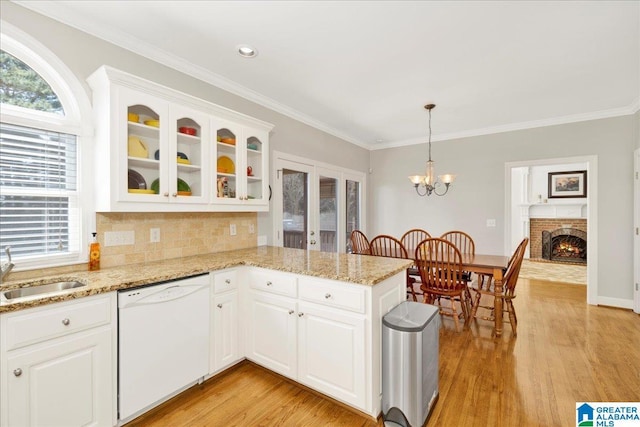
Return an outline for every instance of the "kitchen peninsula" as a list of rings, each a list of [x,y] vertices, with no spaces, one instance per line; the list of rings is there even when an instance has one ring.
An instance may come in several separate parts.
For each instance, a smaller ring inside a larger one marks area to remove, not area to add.
[[[61,356],[47,351],[54,344],[65,351],[65,343],[98,332],[103,333],[91,356],[102,377],[96,381],[109,391],[110,399],[100,404],[95,382],[86,381],[88,389],[71,387],[69,392],[92,396],[81,400],[90,405],[104,405],[93,412],[93,416],[114,425],[120,422],[117,413],[117,291],[208,273],[210,282],[210,367],[202,379],[207,379],[246,358],[375,417],[380,413],[380,341],[381,317],[405,298],[405,270],[411,261],[377,257],[309,251],[277,247],[257,247],[226,252],[214,253],[106,269],[95,272],[80,272],[39,278],[35,280],[7,282],[0,287],[1,292],[25,286],[35,286],[61,280],[78,281],[87,285],[55,295],[38,298],[0,302],[0,327],[2,331],[0,361],[3,375],[0,385],[0,425],[15,425],[27,419],[42,419],[34,411],[45,411],[48,416],[59,415],[54,403],[36,406],[26,403],[15,409],[14,401],[19,398],[29,402],[29,380],[39,375],[36,365],[49,360],[49,370],[71,369],[58,361]],[[45,384],[43,375],[37,392],[41,402],[59,388],[60,384]],[[37,321],[45,321],[61,330],[37,329]],[[19,331],[25,331],[30,335],[27,340]],[[80,320],[72,318],[75,309]]]

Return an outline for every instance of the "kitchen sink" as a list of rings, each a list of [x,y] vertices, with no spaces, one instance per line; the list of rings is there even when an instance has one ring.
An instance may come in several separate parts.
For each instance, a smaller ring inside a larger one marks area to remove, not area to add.
[[[0,294],[5,301],[12,301],[20,299],[32,299],[49,296],[53,296],[59,293],[63,293],[68,290],[79,288],[88,286],[87,284],[77,281],[70,280],[68,281],[58,281],[41,285],[36,285],[5,291]]]

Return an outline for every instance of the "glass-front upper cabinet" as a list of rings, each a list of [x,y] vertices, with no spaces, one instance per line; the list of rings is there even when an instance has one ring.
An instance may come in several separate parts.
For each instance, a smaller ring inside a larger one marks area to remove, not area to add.
[[[268,211],[268,138],[272,125],[103,65],[87,79],[92,89],[95,132],[95,161],[93,167],[95,179],[95,206],[97,212],[256,211]]]
[[[126,103],[126,109],[122,108],[123,116],[126,111],[126,148],[127,171],[121,170],[122,177],[126,176],[126,188],[124,180],[120,181],[119,188],[124,200],[158,203],[207,203],[208,187],[202,162],[206,160],[206,144],[202,141],[209,136],[209,122],[207,116],[184,107],[170,104],[123,89],[120,99]]]
[[[267,205],[268,199],[268,168],[266,152],[268,133],[264,131],[260,131],[236,123],[219,121],[216,131],[216,151],[215,155],[216,177],[213,195],[214,203],[226,204],[259,205]]]

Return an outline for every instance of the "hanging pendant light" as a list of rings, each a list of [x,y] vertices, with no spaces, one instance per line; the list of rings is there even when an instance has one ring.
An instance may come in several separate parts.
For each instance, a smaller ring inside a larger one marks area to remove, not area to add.
[[[448,174],[444,174],[437,177],[435,175],[434,162],[431,158],[431,110],[435,108],[435,104],[428,104],[424,107],[429,113],[429,128],[428,151],[429,157],[427,162],[425,175],[417,175],[409,176],[409,178],[413,184],[418,195],[423,196],[430,196],[432,193],[441,196],[445,195],[448,191],[451,184],[457,175]],[[440,192],[437,190],[444,184],[444,191]]]

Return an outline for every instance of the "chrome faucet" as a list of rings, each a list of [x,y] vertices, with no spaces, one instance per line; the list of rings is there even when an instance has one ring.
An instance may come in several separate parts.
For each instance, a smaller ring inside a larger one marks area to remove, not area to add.
[[[4,279],[7,274],[8,275],[15,265],[12,261],[10,250],[10,246],[5,247],[5,249],[8,259],[8,261],[0,266],[0,284]]]

